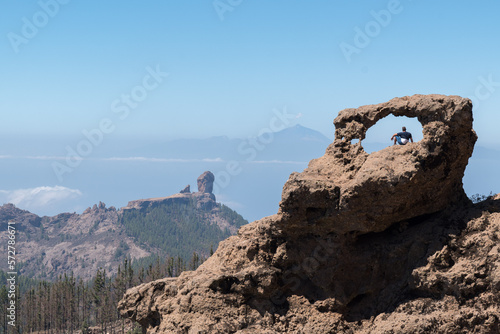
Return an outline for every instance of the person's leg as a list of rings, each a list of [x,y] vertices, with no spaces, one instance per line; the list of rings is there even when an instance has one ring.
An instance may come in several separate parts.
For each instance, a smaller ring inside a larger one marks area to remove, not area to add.
[[[401,142],[401,137],[400,136],[396,136],[397,143],[400,145],[404,145],[402,141]]]

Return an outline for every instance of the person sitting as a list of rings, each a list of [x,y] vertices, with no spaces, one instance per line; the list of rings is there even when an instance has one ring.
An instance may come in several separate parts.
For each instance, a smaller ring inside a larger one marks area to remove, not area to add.
[[[401,145],[406,145],[410,140],[413,144],[412,134],[411,133],[406,131],[406,127],[404,125],[402,128],[402,132],[395,133],[391,138],[391,140],[394,140],[394,145],[398,144]]]

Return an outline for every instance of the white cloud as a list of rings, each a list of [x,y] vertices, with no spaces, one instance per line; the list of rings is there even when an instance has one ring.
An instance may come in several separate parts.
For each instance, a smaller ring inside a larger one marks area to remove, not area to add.
[[[201,160],[201,161],[206,162],[224,162],[224,160],[218,157],[219,158],[206,158]]]
[[[307,162],[303,161],[295,161],[277,160],[256,160],[254,161],[249,161],[249,163],[260,164],[289,164],[300,165],[307,164]]]
[[[102,160],[109,161],[125,161],[125,162],[129,161],[152,162],[173,162],[180,163],[201,162],[223,162],[225,161],[220,158],[215,158],[193,159],[188,159],[166,158],[157,158],[137,157],[113,157],[109,158],[105,158]]]
[[[42,186],[42,187],[12,190],[0,190],[0,197],[4,203],[12,203],[18,207],[31,211],[35,211],[59,204],[60,202],[77,199],[82,196],[82,192],[77,189],[72,189],[61,186],[49,187],[51,186]]]
[[[27,156],[23,158],[34,160],[64,160],[67,158],[63,156]],[[76,157],[72,157],[72,160],[83,160],[83,158],[74,156]]]

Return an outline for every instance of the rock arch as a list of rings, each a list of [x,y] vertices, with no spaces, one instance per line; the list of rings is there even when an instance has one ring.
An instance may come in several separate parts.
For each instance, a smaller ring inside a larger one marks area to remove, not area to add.
[[[415,95],[410,97],[395,98],[385,103],[341,110],[335,120],[335,138],[323,157],[311,161],[307,169],[300,173],[293,173],[284,187],[280,209],[284,222],[283,227],[288,229],[303,228],[305,222],[319,233],[328,232],[344,233],[351,232],[365,233],[383,231],[395,222],[444,209],[450,203],[466,199],[462,184],[462,178],[477,137],[472,127],[472,104],[470,100],[456,96],[432,95]],[[404,146],[392,146],[368,155],[359,143],[351,144],[352,139],[364,139],[369,128],[390,114],[397,116],[416,117],[423,126],[423,138],[420,142]]]

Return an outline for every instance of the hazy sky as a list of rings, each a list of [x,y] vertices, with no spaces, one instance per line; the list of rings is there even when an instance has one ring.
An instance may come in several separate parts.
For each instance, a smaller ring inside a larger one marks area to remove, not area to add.
[[[478,100],[474,126],[483,140],[498,142],[495,127],[500,118],[500,45],[498,41],[500,30],[500,3],[496,1],[381,1],[273,1],[251,0],[183,1],[111,1],[42,0],[38,1],[3,1],[0,13],[1,56],[0,105],[1,115],[0,134],[76,134],[99,127],[100,120],[107,118],[113,122],[113,135],[160,135],[165,137],[226,135],[233,136],[250,135],[269,123],[273,108],[287,107],[290,113],[298,114],[300,123],[330,136],[333,132],[332,121],[340,109],[382,102],[396,96],[433,93],[474,97]],[[156,71],[159,78],[145,77]]]
[[[371,1],[283,0],[211,0],[207,1],[167,0],[132,1],[60,0],[21,1],[5,0],[0,6],[0,139],[0,160],[9,177],[2,181],[0,200],[18,203],[37,203],[41,208],[50,200],[62,198],[87,198],[81,206],[91,205],[101,198],[97,189],[92,197],[85,187],[93,182],[101,182],[99,171],[89,182],[83,168],[72,174],[73,182],[62,182],[53,169],[53,163],[66,154],[65,148],[90,137],[98,146],[112,143],[118,138],[137,139],[224,136],[244,138],[255,135],[272,124],[278,110],[287,110],[286,125],[302,124],[333,138],[333,120],[341,109],[384,102],[394,97],[435,93],[471,97],[474,102],[474,127],[479,136],[478,145],[499,149],[498,126],[500,122],[500,2],[495,0],[477,2],[467,1],[395,0]],[[389,117],[381,127],[369,130],[367,139],[389,144],[389,137],[403,125],[415,132],[416,124]],[[32,149],[29,154],[45,154],[49,146],[57,157],[34,160],[16,160],[16,154]],[[490,187],[469,180],[473,192],[488,192]],[[78,138],[66,142],[56,136]]]

